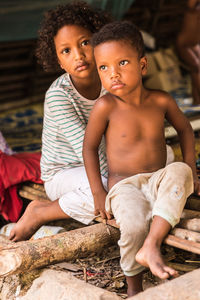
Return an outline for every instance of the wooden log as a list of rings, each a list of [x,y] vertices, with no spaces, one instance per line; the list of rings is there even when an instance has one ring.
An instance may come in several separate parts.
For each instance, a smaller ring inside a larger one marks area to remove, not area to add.
[[[116,228],[119,228],[119,225],[116,224],[116,220],[115,219],[107,220],[103,219],[100,217],[96,217],[95,220],[97,222],[106,224],[112,226]]]
[[[199,198],[192,196],[188,198],[185,206],[186,208],[198,211],[200,211],[200,198]]]
[[[191,265],[187,264],[183,264],[171,262],[167,262],[167,265],[172,268],[178,271],[189,272],[194,271],[192,270],[198,269],[198,266]]]
[[[188,240],[196,242],[199,242],[200,244],[200,233],[193,231],[192,231],[185,229],[179,228],[175,228],[171,230],[170,233],[171,234],[177,237]]]
[[[88,256],[89,254],[93,254],[98,252],[102,249],[111,245],[117,242],[119,238],[119,230],[110,226],[103,224],[97,224],[66,232],[58,234],[53,236],[35,240],[31,240],[24,242],[19,242],[12,245],[8,245],[7,249],[0,250],[0,276],[6,276],[10,274],[18,273],[46,266],[47,265],[63,261],[69,261],[79,257],[79,258]]]
[[[7,247],[9,245],[13,245],[14,243],[7,238],[9,237],[4,236],[6,235],[0,234],[0,250]]]
[[[35,200],[43,202],[50,201],[50,200],[45,197],[41,197],[35,194],[33,194],[29,192],[23,190],[19,190],[18,192],[20,196],[26,199],[33,201]]]
[[[174,236],[170,234],[164,239],[164,243],[171,246],[181,249],[198,254],[200,254],[200,243],[195,243],[197,242],[190,241]]]
[[[180,221],[178,225],[179,227],[193,231],[200,232],[200,219],[196,218],[192,219],[184,219]]]
[[[164,243],[168,245],[198,254],[200,254],[200,243],[198,243],[199,239],[199,233],[197,232],[189,231],[184,230],[184,233],[180,228],[176,228],[172,230],[169,235],[165,238]],[[101,222],[105,224],[108,224],[116,228],[120,228],[119,227],[116,223],[115,219],[109,220],[103,220],[100,216],[95,219],[97,222]],[[200,223],[200,219],[189,219],[187,220],[183,220],[183,223],[192,222],[193,222],[193,220],[199,220]],[[196,223],[195,221],[195,225],[191,226],[191,224],[189,227],[195,228]],[[179,225],[180,227],[180,222]]]
[[[200,275],[200,269],[198,269],[191,272],[185,274],[179,277],[168,282],[146,290],[145,291],[134,296],[129,298],[129,300],[156,300],[195,300],[200,299],[199,295],[200,295],[199,281]]]
[[[193,210],[189,209],[184,209],[181,216],[182,219],[189,219],[196,218],[200,218],[200,211]]]
[[[31,182],[29,182],[28,185],[35,189],[37,189],[41,191],[45,192],[44,185],[43,184],[39,184]]]
[[[46,193],[45,192],[38,189],[36,189],[32,187],[27,185],[23,185],[21,189],[21,191],[24,190],[22,191],[26,191],[26,192],[40,197],[45,198],[48,200],[49,200],[49,199]]]

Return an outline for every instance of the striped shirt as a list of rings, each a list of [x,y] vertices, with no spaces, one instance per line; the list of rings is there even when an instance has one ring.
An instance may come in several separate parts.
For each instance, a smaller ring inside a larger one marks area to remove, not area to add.
[[[42,138],[42,155],[40,164],[41,166],[41,177],[43,181],[49,181],[60,169],[75,167],[83,165],[82,151],[84,135],[90,112],[96,100],[89,100],[80,95],[73,85],[70,78],[69,74],[65,73],[52,83],[52,84],[46,93],[44,107],[44,114]],[[99,149],[99,154],[101,173],[102,175],[107,177],[107,167],[104,142],[102,142]],[[105,89],[102,89],[100,96],[105,95]]]

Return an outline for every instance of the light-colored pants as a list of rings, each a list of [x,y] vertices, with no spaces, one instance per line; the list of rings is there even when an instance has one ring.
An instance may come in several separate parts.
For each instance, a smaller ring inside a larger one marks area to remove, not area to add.
[[[76,167],[63,169],[59,171],[54,175],[52,179],[48,181],[44,184],[46,192],[50,200],[54,201],[59,199],[59,204],[64,213],[72,218],[81,222],[85,224],[89,224],[93,221],[95,217],[94,212],[94,202],[90,187],[84,166],[79,166],[81,167]],[[171,147],[167,145],[167,160],[166,164],[171,163],[174,159],[174,155],[173,151]],[[104,177],[102,177],[102,181],[105,188],[107,191],[107,179]]]
[[[121,268],[126,276],[133,276],[141,272],[144,268],[135,261],[135,256],[140,248],[141,248],[148,233],[151,219],[156,215],[161,217],[170,223],[173,228],[178,223],[187,198],[193,191],[193,178],[191,168],[183,162],[176,162],[171,164],[170,164],[164,168],[152,173],[148,173],[138,174],[122,180],[112,187],[107,196],[106,201],[106,210],[113,214],[117,223],[120,227],[121,236],[119,242],[121,258]]]
[[[95,217],[94,212],[94,202],[90,187],[84,166],[79,167],[71,168],[64,169],[56,173],[53,178],[49,181],[45,182],[45,190],[49,198],[53,201],[59,199],[59,204],[64,213],[76,220],[85,224],[91,223]],[[107,179],[102,176],[102,181],[106,190],[107,184]]]

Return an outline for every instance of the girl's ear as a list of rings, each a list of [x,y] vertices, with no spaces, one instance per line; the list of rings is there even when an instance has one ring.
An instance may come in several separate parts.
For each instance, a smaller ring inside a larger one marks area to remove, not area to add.
[[[58,58],[58,63],[60,66],[60,68],[64,70],[63,66],[62,65],[59,60]]]
[[[140,60],[141,69],[142,75],[142,76],[146,75],[147,71],[147,60],[146,56],[143,56]]]

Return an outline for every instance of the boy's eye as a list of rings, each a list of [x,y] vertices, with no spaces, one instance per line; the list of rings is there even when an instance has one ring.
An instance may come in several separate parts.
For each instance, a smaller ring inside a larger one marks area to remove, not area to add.
[[[108,68],[104,65],[101,65],[99,68],[99,70],[103,71],[107,69]]]
[[[89,44],[91,42],[89,40],[85,40],[80,44],[83,46],[85,46]]]
[[[119,65],[123,66],[129,63],[128,62],[127,60],[123,60],[121,61],[120,61]]]
[[[66,53],[67,55],[70,51],[70,49],[69,48],[65,48],[62,52],[64,55]]]

